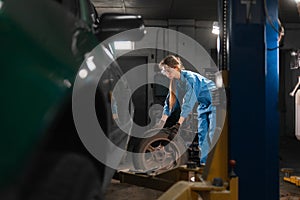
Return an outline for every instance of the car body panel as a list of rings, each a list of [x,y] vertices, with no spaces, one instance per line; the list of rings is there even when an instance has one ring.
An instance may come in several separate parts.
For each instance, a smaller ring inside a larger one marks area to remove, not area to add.
[[[19,176],[28,160],[28,156],[35,150],[37,143],[53,121],[62,104],[72,91],[72,85],[75,79],[79,67],[84,58],[85,53],[88,53],[92,48],[98,44],[97,40],[89,29],[84,27],[84,22],[69,13],[60,5],[54,1],[35,1],[33,0],[22,2],[12,0],[12,1],[5,2],[0,14],[1,50],[1,67],[3,75],[1,81],[2,101],[1,99],[2,125],[0,151],[1,156],[0,167],[0,184],[3,185]],[[72,46],[77,30],[76,41],[76,47]]]

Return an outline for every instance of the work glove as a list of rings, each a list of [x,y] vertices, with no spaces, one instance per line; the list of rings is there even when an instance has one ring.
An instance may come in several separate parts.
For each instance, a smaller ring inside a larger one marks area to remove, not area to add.
[[[180,127],[180,123],[177,122],[176,124],[169,128],[168,127],[169,133],[168,138],[169,140],[173,140],[176,135],[177,134]]]
[[[164,127],[165,121],[161,120],[153,126],[153,129],[162,129]]]

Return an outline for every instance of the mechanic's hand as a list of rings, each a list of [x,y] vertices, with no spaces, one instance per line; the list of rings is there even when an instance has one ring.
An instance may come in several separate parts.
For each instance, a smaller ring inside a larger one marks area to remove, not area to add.
[[[155,129],[159,129],[157,128],[162,129],[164,127],[165,121],[163,120],[161,120],[152,127]]]
[[[177,134],[180,127],[180,123],[177,122],[176,124],[169,128],[168,127],[169,131],[169,135],[168,138],[169,140],[173,140],[176,135]]]

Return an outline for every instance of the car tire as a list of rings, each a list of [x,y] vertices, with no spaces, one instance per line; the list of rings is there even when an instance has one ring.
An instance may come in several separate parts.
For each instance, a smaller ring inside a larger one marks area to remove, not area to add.
[[[76,200],[103,200],[103,195],[101,192],[101,185],[99,181],[99,177],[97,171],[92,162],[83,156],[81,156],[74,154],[64,156],[60,159],[44,181],[40,184],[39,190],[32,194],[31,200]]]
[[[188,159],[188,154],[185,147],[183,139],[179,136],[175,139],[171,141],[168,138],[168,134],[161,131],[154,135],[151,133],[159,131],[154,129],[148,132],[151,137],[141,139],[139,143],[135,148],[134,153],[142,153],[138,155],[134,154],[133,158],[133,162],[136,169],[147,171],[156,170],[169,170],[177,167],[186,163]]]

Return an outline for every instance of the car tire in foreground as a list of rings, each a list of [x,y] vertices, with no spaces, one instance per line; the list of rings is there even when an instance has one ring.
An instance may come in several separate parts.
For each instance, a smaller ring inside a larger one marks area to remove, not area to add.
[[[99,176],[96,169],[91,161],[83,156],[73,154],[63,156],[60,159],[44,181],[42,181],[38,191],[35,192],[30,199],[33,200],[91,200],[102,200],[103,196],[101,193],[101,186],[99,180]]]
[[[136,168],[137,169],[149,171],[150,170],[169,170],[177,167],[186,163],[188,159],[188,155],[185,147],[184,142],[180,136],[177,137],[171,141],[168,138],[168,134],[162,131],[158,131],[157,129],[153,129],[147,132],[152,136],[151,132],[159,132],[151,137],[141,139],[138,146],[134,148],[136,153],[143,153],[142,156],[134,156],[133,161]]]

